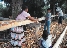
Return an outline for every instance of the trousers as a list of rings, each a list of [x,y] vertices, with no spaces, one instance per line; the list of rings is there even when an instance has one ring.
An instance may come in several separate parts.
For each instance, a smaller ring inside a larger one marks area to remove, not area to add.
[[[51,21],[45,21],[44,30],[47,30],[48,34],[50,34],[50,27]]]

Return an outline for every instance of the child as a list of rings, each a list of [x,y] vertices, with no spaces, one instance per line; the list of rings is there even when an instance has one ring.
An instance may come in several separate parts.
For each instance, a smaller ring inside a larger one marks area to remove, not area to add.
[[[44,30],[48,30],[47,31],[50,35],[50,30],[51,18],[51,9],[49,7],[47,10],[46,18],[45,16],[45,21]]]
[[[42,37],[40,41],[41,47],[39,48],[52,48],[52,40],[51,42],[52,35],[49,35],[47,31],[48,30],[44,30],[42,36]]]

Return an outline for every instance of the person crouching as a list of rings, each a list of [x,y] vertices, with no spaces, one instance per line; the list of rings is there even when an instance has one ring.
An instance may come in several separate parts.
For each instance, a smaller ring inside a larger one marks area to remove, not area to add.
[[[52,48],[52,43],[51,38],[52,40],[52,35],[49,35],[47,31],[48,30],[44,30],[42,36],[42,38],[40,40],[41,45],[40,48]]]

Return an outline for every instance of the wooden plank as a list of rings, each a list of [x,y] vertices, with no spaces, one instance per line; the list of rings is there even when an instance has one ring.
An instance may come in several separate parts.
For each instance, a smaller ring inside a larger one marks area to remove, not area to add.
[[[67,25],[65,29],[63,32],[60,36],[57,41],[54,45],[53,48],[59,48],[59,46],[62,42],[62,41],[67,29]]]
[[[30,20],[20,21],[12,20],[10,21],[0,21],[0,25],[1,23],[2,22],[9,22],[14,21],[10,24],[7,24],[6,26],[6,24],[2,26],[0,26],[0,31],[3,31],[13,27],[24,25],[32,23],[33,23],[35,22]],[[38,18],[39,21],[45,20],[45,17],[40,17],[42,18]]]
[[[24,25],[32,23],[33,23],[35,22],[30,20],[27,20],[23,21],[16,21],[10,24],[6,24],[2,26],[0,26],[0,31],[3,31],[13,27]]]

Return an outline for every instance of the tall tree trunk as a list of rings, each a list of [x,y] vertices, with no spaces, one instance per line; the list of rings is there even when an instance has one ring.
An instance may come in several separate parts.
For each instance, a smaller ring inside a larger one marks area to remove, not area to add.
[[[55,6],[54,4],[53,11],[54,16],[55,14]]]
[[[12,13],[13,19],[15,19],[20,11],[21,11],[23,2],[23,0],[12,0]]]

